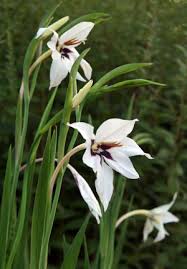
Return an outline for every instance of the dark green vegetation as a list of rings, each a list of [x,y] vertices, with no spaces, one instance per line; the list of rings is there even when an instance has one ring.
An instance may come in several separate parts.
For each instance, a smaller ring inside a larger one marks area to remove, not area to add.
[[[90,115],[95,125],[99,125],[103,120],[112,117],[126,117],[130,98],[134,95],[133,117],[137,117],[140,121],[137,125],[134,135],[140,133],[148,133],[150,142],[145,151],[151,152],[155,159],[149,162],[143,158],[138,158],[136,166],[141,175],[141,181],[127,180],[124,203],[121,209],[122,214],[127,209],[133,195],[132,208],[150,208],[169,202],[174,191],[179,190],[179,196],[174,208],[175,212],[181,219],[180,223],[166,226],[171,235],[162,242],[155,245],[142,244],[142,231],[144,220],[138,217],[130,220],[127,232],[123,237],[117,236],[117,242],[123,243],[123,251],[121,257],[121,268],[148,268],[161,269],[174,268],[185,269],[187,262],[185,255],[187,250],[186,212],[187,190],[185,163],[187,159],[187,155],[185,134],[187,129],[187,105],[185,105],[187,98],[186,90],[187,86],[187,3],[183,1],[174,2],[167,0],[109,0],[105,1],[97,0],[74,0],[70,1],[64,0],[62,5],[57,12],[56,18],[68,15],[72,18],[95,11],[111,13],[112,19],[96,27],[85,46],[92,48],[87,58],[94,68],[93,77],[95,81],[104,73],[121,64],[137,62],[153,62],[153,66],[128,77],[131,78],[144,78],[165,83],[168,87],[145,87],[134,89],[125,89],[93,101],[85,111],[85,121],[90,120]],[[37,30],[38,23],[48,7],[57,2],[52,0],[40,1],[24,1],[2,0],[0,4],[0,103],[1,110],[0,125],[1,175],[4,168],[8,147],[13,141],[14,125],[17,95],[22,75],[22,65],[24,53],[29,41]],[[58,268],[62,256],[63,242],[62,235],[65,231],[67,242],[76,233],[82,223],[87,210],[71,177],[67,177],[64,181],[55,228],[52,236],[50,254],[51,268]],[[47,62],[45,72],[40,73],[40,82],[31,107],[30,130],[27,140],[27,150],[33,138],[32,132],[37,125],[39,117],[44,109],[49,97],[48,87],[49,83],[48,73],[50,61]],[[92,217],[87,230],[88,244],[88,249],[91,259],[94,257],[98,236],[96,223]],[[80,161],[79,170],[91,184],[94,179],[92,172],[86,168]],[[64,95],[63,86],[58,89],[58,98],[56,98],[56,111],[62,107]],[[38,157],[42,155],[44,149],[41,145]],[[78,168],[77,161],[74,157],[73,161]]]

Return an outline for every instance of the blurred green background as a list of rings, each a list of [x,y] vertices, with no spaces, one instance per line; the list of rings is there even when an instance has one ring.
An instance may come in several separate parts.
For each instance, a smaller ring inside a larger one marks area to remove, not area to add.
[[[85,47],[91,47],[91,51],[87,57],[93,68],[93,78],[95,82],[102,75],[113,68],[125,63],[142,62],[152,62],[153,66],[125,77],[151,79],[168,85],[164,87],[145,87],[134,89],[125,89],[109,95],[105,95],[89,104],[85,109],[84,120],[88,121],[91,116],[96,127],[109,117],[126,117],[127,110],[130,99],[133,95],[134,102],[133,118],[137,118],[141,121],[137,125],[133,134],[146,133],[150,135],[149,143],[143,146],[144,150],[151,153],[155,158],[152,162],[141,158],[134,158],[135,165],[141,176],[141,181],[128,180],[126,186],[122,213],[128,208],[131,199],[133,196],[133,208],[151,208],[170,201],[174,192],[179,190],[179,196],[173,211],[182,219],[179,224],[168,225],[166,228],[172,235],[159,244],[142,243],[142,232],[144,220],[140,218],[130,219],[127,232],[123,238],[118,238],[118,232],[116,241],[123,240],[123,253],[120,258],[122,265],[118,268],[141,269],[145,268],[162,269],[169,269],[174,268],[185,269],[187,265],[187,219],[186,215],[187,191],[186,171],[187,151],[187,103],[187,1],[157,0],[88,0],[64,0],[62,6],[57,10],[55,20],[68,14],[72,19],[85,14],[96,11],[109,13],[112,18],[108,21],[96,26],[85,46],[80,47],[79,51]],[[0,5],[0,105],[1,109],[0,124],[0,153],[1,157],[0,174],[3,174],[9,144],[14,142],[14,125],[17,96],[22,75],[22,64],[25,51],[30,40],[36,32],[41,18],[49,8],[58,1],[50,0],[41,1],[11,0],[1,0]],[[73,236],[82,222],[87,210],[71,177],[66,176],[64,182],[55,225],[51,240],[50,257],[51,268],[58,268],[62,257],[63,247],[63,233],[65,232],[68,241]],[[50,60],[41,69],[38,86],[32,103],[30,117],[30,130],[28,134],[26,152],[33,138],[33,133],[50,94],[48,90]],[[96,222],[92,219],[87,232],[90,257],[94,260],[94,254],[97,247],[98,235]],[[90,184],[94,184],[94,178],[91,172],[82,163],[79,155],[79,163],[75,157],[72,161],[79,170],[88,180]],[[63,102],[65,82],[59,89],[58,98],[56,99],[54,113],[62,107]],[[42,144],[37,156],[41,156],[43,149]],[[82,268],[80,257],[80,268]]]

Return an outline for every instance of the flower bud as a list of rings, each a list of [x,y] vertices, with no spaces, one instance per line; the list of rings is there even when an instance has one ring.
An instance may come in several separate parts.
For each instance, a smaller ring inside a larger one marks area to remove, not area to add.
[[[91,88],[93,84],[93,80],[91,80],[87,82],[82,89],[80,89],[78,93],[73,97],[72,106],[74,108],[76,108],[84,99],[88,93]]]
[[[47,27],[43,27],[39,28],[38,32],[37,33],[35,38],[37,39],[38,38],[42,37],[42,39],[45,39],[53,33],[53,31],[57,31],[60,28],[69,20],[69,16],[65,16],[67,17],[64,17],[55,22]]]

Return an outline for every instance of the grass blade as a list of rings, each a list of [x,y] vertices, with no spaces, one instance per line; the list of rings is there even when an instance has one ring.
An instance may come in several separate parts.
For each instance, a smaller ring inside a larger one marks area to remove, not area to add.
[[[30,268],[39,268],[40,253],[43,237],[45,233],[45,226],[49,213],[50,206],[50,202],[49,187],[50,177],[54,168],[54,162],[56,150],[56,133],[55,131],[51,139],[51,132],[49,132],[48,137],[46,144],[42,165],[40,171],[36,192],[35,197],[33,213],[32,219],[31,240],[31,261]]]
[[[77,268],[77,264],[78,254],[79,256],[81,246],[84,239],[85,232],[87,227],[90,216],[89,214],[86,219],[82,225],[80,229],[76,235],[71,245],[68,250],[66,255],[64,258],[63,265],[62,263],[61,269],[75,269]]]
[[[9,198],[9,194],[11,193],[12,183],[11,185],[12,173],[12,150],[10,146],[9,150],[5,176],[3,188],[3,192],[1,204],[0,224],[0,268],[3,269],[4,269],[5,264],[6,260],[6,254],[8,243],[8,237],[10,218],[11,204]]]

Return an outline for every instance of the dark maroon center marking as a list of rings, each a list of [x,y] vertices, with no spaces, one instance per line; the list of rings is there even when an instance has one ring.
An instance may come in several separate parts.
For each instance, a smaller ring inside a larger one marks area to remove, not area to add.
[[[97,143],[93,140],[92,139],[91,150],[91,154],[92,156],[99,155],[101,157],[106,157],[108,159],[113,160],[112,156],[108,150],[115,147],[119,147],[123,146],[119,143],[113,142],[105,142]]]
[[[72,45],[76,45],[82,43],[80,41],[74,38],[74,39],[69,40],[64,43],[64,45],[68,46]]]
[[[69,55],[72,51],[70,49],[66,48],[62,48],[60,51],[62,57],[65,57],[69,59]]]

